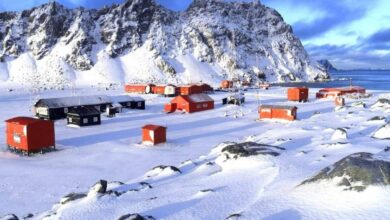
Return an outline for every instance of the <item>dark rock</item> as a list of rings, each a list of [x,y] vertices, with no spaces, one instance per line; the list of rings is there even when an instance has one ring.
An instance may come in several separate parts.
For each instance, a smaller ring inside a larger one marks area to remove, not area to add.
[[[374,185],[390,185],[390,162],[375,158],[374,154],[362,152],[352,154],[342,159],[331,166],[327,167],[319,172],[318,174],[311,178],[301,183],[301,185],[310,183],[319,182],[324,180],[328,180],[333,179],[337,177],[345,177],[337,184],[340,186],[344,186],[348,190],[353,190],[360,191],[364,190],[367,186]]]
[[[243,143],[235,143],[227,146],[222,149],[222,152],[227,153],[233,155],[233,158],[236,159],[240,157],[246,157],[260,155],[267,155],[276,156],[280,155],[280,150],[285,150],[284,148],[270,145],[263,144],[252,142],[245,142]],[[226,155],[229,160],[230,156]]]
[[[32,219],[30,218],[34,217],[34,215],[30,213],[26,215],[23,217],[24,220],[28,219]]]
[[[237,213],[235,213],[230,215],[226,218],[224,219],[228,220],[237,219],[243,216],[241,215],[243,214]]]
[[[1,217],[0,216],[0,220],[19,220],[19,218],[14,214],[8,214],[8,215]]]
[[[98,182],[94,184],[95,185],[91,187],[90,191],[94,191],[94,192],[102,194],[106,193],[107,187],[107,181],[105,180],[99,180]]]
[[[157,169],[166,170],[164,169],[169,169],[175,172],[182,173],[180,169],[174,166],[170,166],[161,165],[154,167],[153,170]]]
[[[81,199],[87,196],[85,195],[87,194],[81,193],[71,193],[65,196],[61,199],[60,204],[65,204],[69,202]]]
[[[127,214],[122,216],[117,219],[118,220],[155,220],[155,218],[151,216],[141,216],[140,214],[134,213],[136,214]]]
[[[385,120],[385,118],[381,116],[377,116],[373,117],[367,121],[372,121]]]

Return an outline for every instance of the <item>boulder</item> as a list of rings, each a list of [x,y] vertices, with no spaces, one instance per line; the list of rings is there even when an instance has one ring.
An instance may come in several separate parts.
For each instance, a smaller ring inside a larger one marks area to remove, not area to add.
[[[370,107],[373,109],[388,110],[390,109],[390,99],[384,98],[379,98],[381,99],[377,99],[379,100]]]
[[[389,123],[385,125],[384,125],[377,130],[373,135],[372,137],[378,139],[390,139],[390,123]]]
[[[344,158],[332,165],[321,170],[318,174],[311,178],[301,183],[301,185],[306,184],[318,182],[326,180],[334,180],[338,181],[337,185],[345,187],[346,190],[352,190],[361,191],[365,190],[367,186],[374,185],[390,185],[390,161],[384,160],[380,158],[376,158],[373,154],[364,152],[352,154]]]
[[[19,220],[19,218],[14,214],[10,214],[6,215],[2,217],[0,217],[0,220]]]
[[[134,213],[136,214],[127,214],[122,216],[117,219],[118,220],[155,220],[155,218],[151,216],[141,216],[140,214]]]
[[[69,202],[73,201],[86,197],[86,194],[82,193],[71,193],[65,196],[60,200],[60,204],[65,204]]]
[[[99,180],[98,182],[93,185],[89,191],[90,192],[102,194],[106,193],[107,187],[107,181],[105,180]]]
[[[242,143],[233,143],[225,147],[220,151],[225,154],[229,160],[230,156],[231,157],[235,159],[242,157],[246,157],[260,155],[265,155],[278,156],[280,155],[280,151],[285,150],[284,148],[265,144],[262,144],[254,142],[244,142]]]

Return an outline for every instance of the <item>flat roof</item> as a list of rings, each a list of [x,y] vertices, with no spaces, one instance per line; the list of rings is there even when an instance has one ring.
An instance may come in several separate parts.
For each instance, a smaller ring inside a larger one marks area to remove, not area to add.
[[[260,108],[264,108],[277,109],[286,109],[291,110],[298,107],[294,106],[280,105],[261,105]]]
[[[152,130],[156,130],[160,128],[166,128],[166,127],[158,125],[146,124],[148,125],[143,126],[142,129]]]
[[[25,125],[35,123],[40,121],[44,121],[42,119],[38,119],[34,118],[21,116],[22,117],[15,117],[7,120],[4,122],[15,123],[22,125]]]

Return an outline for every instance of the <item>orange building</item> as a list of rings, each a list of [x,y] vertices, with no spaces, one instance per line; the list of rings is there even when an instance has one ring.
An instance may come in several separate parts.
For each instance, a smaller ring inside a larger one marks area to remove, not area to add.
[[[125,88],[125,92],[130,93],[135,93],[148,94],[153,92],[153,87],[156,85],[152,84],[126,84],[124,90]]]
[[[169,113],[174,111],[171,110],[178,110],[190,113],[214,109],[214,101],[212,98],[205,94],[192,94],[194,95],[184,96],[178,96],[176,97],[169,103],[164,106],[164,110]]]
[[[364,94],[366,93],[366,89],[362,87],[356,86],[346,86],[348,87],[332,88],[325,88],[318,91],[320,92],[316,93],[316,95],[317,98],[326,98],[330,97],[334,98],[340,96],[348,94],[357,93]]]
[[[288,100],[290,101],[307,102],[309,97],[309,89],[305,87],[298,87],[294,88],[289,88],[287,94],[288,92]]]
[[[55,139],[54,124],[52,121],[25,117],[15,117],[6,121],[6,137],[8,148],[23,152],[32,153],[40,152],[46,149],[55,148]]]
[[[142,143],[145,144],[150,144],[155,145],[166,142],[166,132],[167,128],[162,126],[149,124],[142,127]]]
[[[226,89],[233,88],[233,83],[234,85],[233,81],[228,80],[224,80],[221,82],[221,86],[219,86],[223,89]]]
[[[258,111],[260,119],[281,119],[286,120],[293,121],[297,119],[297,107],[293,106],[288,106],[270,105],[264,105],[260,106]]]

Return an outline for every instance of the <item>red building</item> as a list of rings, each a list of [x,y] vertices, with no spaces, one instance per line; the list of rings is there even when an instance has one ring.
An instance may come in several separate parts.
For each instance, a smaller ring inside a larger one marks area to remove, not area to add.
[[[288,106],[270,105],[261,105],[258,111],[260,119],[280,119],[292,121],[296,120],[297,116],[297,107],[293,106]]]
[[[162,126],[149,124],[142,127],[142,143],[145,144],[150,144],[154,145],[166,142],[166,132],[167,128]]]
[[[6,121],[6,139],[8,147],[15,150],[30,153],[40,152],[46,149],[55,148],[55,139],[54,124],[52,121],[25,117],[16,117]]]
[[[334,98],[340,96],[348,94],[356,93],[365,94],[366,92],[365,88],[357,86],[347,86],[349,87],[331,88],[325,88],[318,91],[320,92],[316,93],[316,95],[317,98],[326,98],[330,97]]]
[[[205,94],[192,94],[194,95],[184,96],[178,96],[173,99],[170,103],[165,105],[164,110],[167,112],[172,112],[173,109],[183,111],[189,113],[190,113],[214,109],[214,101],[212,98]],[[166,111],[166,110],[170,110],[171,111]]]
[[[133,93],[148,94],[153,92],[153,87],[156,85],[152,84],[129,84],[125,85],[125,92],[129,93]]]
[[[305,87],[298,87],[294,88],[289,88],[287,94],[288,92],[288,100],[290,101],[307,102],[309,97],[309,89]]]

